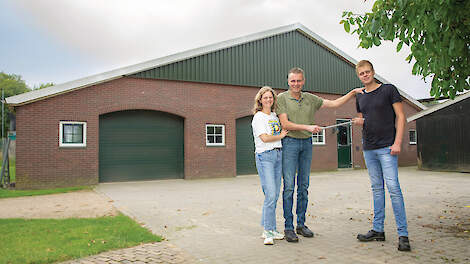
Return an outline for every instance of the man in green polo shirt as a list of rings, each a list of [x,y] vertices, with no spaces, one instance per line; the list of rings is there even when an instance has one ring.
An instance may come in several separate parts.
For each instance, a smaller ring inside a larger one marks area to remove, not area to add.
[[[314,237],[313,233],[305,224],[305,217],[308,201],[308,192],[310,171],[312,156],[312,133],[318,133],[322,128],[314,124],[314,117],[317,110],[321,108],[327,107],[331,108],[340,106],[355,96],[356,93],[362,93],[363,88],[358,88],[351,91],[347,94],[335,100],[328,100],[306,92],[301,92],[305,83],[304,72],[301,68],[293,68],[288,73],[288,80],[289,90],[278,95],[277,100],[277,113],[283,129],[289,130],[287,136],[282,140],[283,152],[283,180],[284,184],[283,193],[283,207],[285,222],[285,237],[288,242],[299,242],[296,233],[306,237]],[[296,180],[297,182],[297,209],[296,207],[297,221],[296,232],[294,232],[292,207],[293,207],[293,196]]]

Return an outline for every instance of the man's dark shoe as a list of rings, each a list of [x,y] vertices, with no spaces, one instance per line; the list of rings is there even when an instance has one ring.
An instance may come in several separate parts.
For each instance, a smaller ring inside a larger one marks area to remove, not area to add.
[[[298,242],[298,240],[299,240],[297,236],[293,230],[286,230],[284,231],[285,235],[285,239],[289,242]]]
[[[381,241],[385,241],[385,233],[383,232],[377,232],[373,230],[371,230],[366,234],[358,234],[357,237],[358,240],[363,242],[374,241],[372,240]]]
[[[305,237],[313,237],[314,235],[314,233],[306,226],[300,226],[302,227],[297,226],[296,231],[296,233],[301,235]]]
[[[400,236],[399,239],[398,246],[398,250],[401,251],[411,251],[411,248],[408,237],[404,236]]]

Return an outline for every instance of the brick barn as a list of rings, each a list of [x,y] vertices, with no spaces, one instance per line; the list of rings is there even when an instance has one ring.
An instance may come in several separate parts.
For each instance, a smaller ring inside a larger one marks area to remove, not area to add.
[[[192,179],[219,177],[232,177],[243,174],[256,174],[251,126],[253,99],[260,86],[269,85],[281,92],[287,89],[286,72],[297,65],[305,70],[306,83],[303,89],[328,99],[334,99],[361,85],[355,74],[355,60],[300,24],[293,24],[199,48],[46,88],[7,98],[6,102],[16,110],[17,129],[16,164],[16,185],[18,189],[42,188],[96,184],[100,182],[146,180],[177,178]],[[330,129],[314,136],[312,171],[364,167],[360,128],[344,126],[336,130]],[[349,120],[356,115],[355,102],[351,101],[337,110],[320,110],[316,116],[316,124],[328,125]],[[409,143],[405,134],[399,165],[416,165],[416,145]],[[401,90],[406,116],[412,115],[425,107]],[[415,122],[406,124],[406,131],[415,130]],[[388,82],[377,75],[378,82]]]

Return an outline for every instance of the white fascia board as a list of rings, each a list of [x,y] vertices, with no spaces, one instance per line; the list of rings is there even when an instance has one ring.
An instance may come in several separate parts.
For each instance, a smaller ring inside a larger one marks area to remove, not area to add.
[[[432,113],[449,106],[466,99],[470,97],[470,92],[466,92],[466,93],[457,97],[452,100],[450,99],[440,104],[430,107],[425,110],[419,112],[414,115],[407,118],[407,122],[410,122]]]

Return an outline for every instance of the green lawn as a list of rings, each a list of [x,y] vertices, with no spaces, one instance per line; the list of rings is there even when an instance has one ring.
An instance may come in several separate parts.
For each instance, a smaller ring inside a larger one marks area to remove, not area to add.
[[[121,214],[114,217],[108,217],[79,219],[75,218],[63,219],[0,219],[0,263],[12,264],[37,263],[49,263],[74,259],[97,254],[101,252],[114,249],[125,248],[145,243],[161,241],[161,238],[153,234],[146,229],[140,226],[127,216]]]
[[[120,215],[112,217],[88,218],[50,219],[0,219],[0,263],[10,264],[41,263],[49,263],[85,257],[109,250],[131,247],[144,243],[156,242],[161,241],[161,237],[155,235],[125,215]],[[61,188],[42,190],[10,190],[0,188],[0,198],[4,198],[62,193],[93,188],[93,186],[78,186],[80,187]],[[15,160],[10,160],[10,168],[11,182],[15,182]]]

